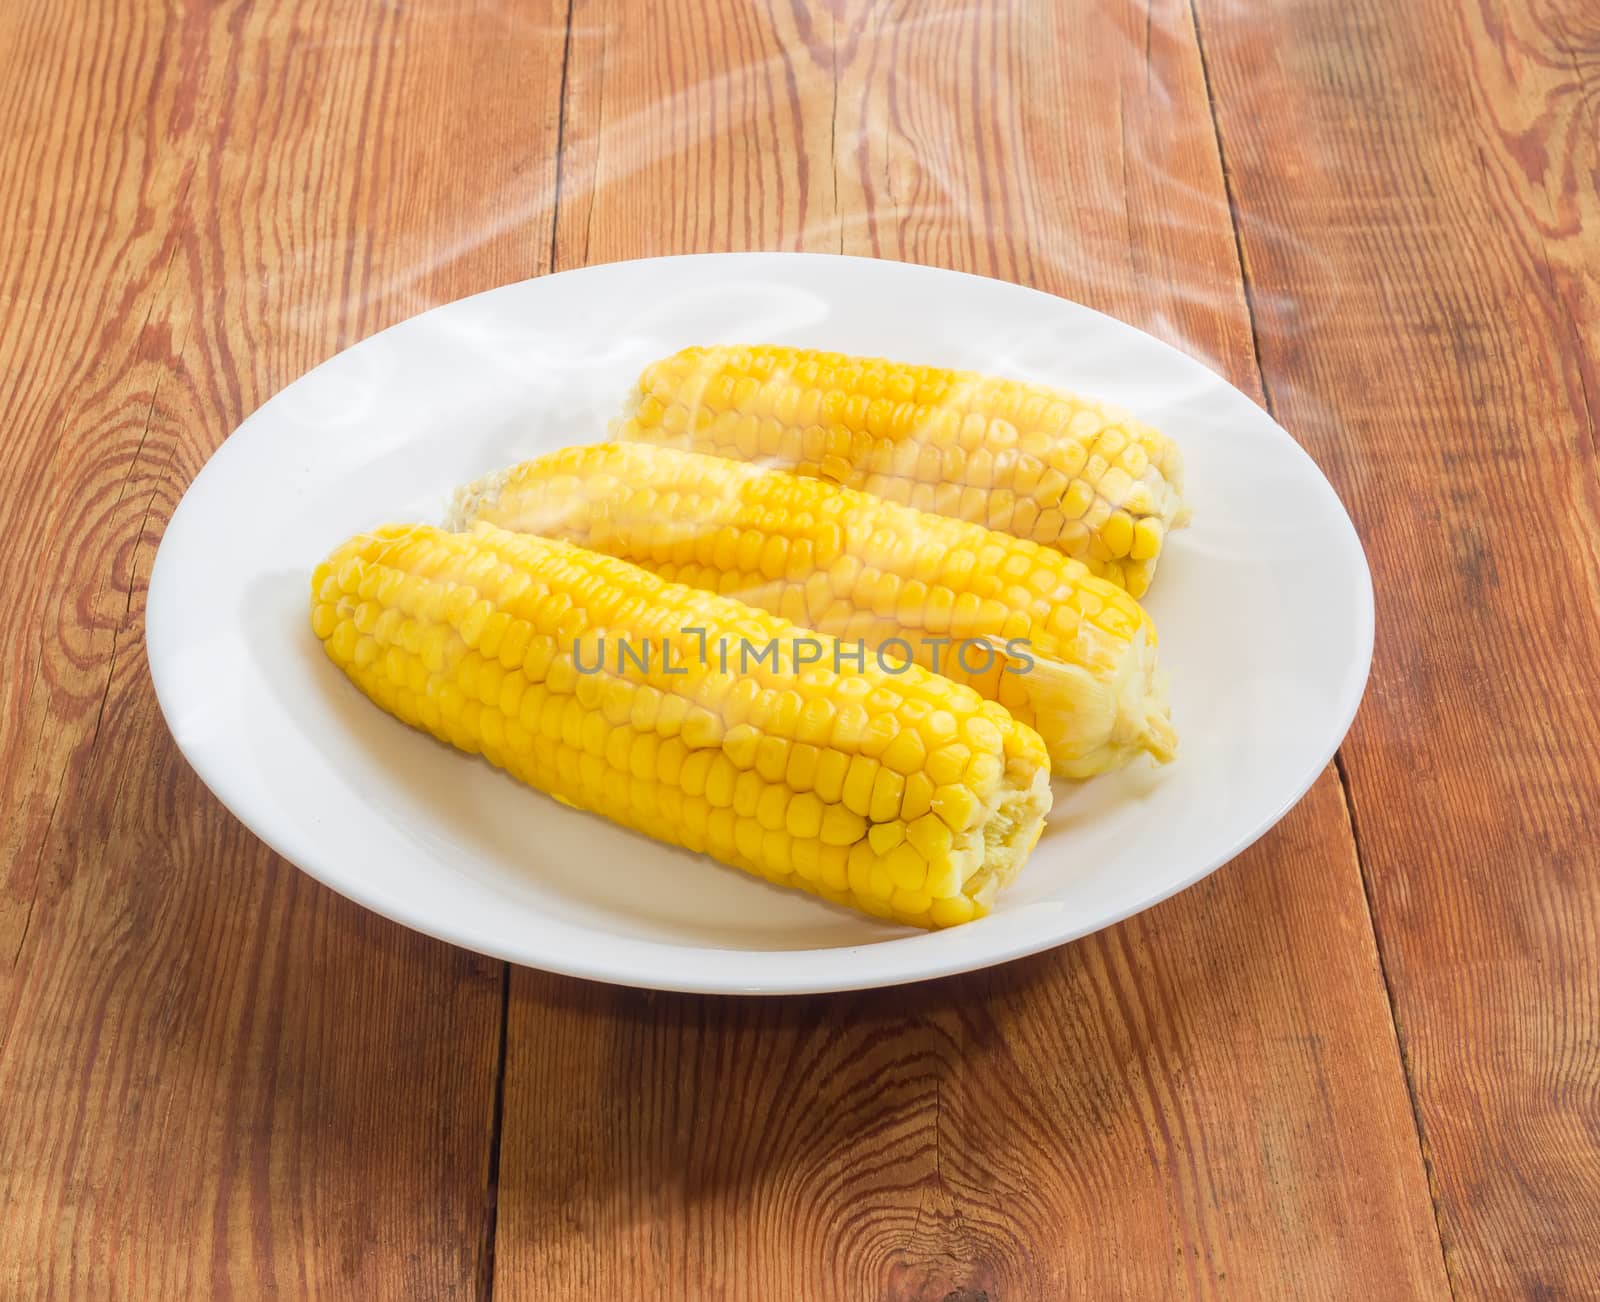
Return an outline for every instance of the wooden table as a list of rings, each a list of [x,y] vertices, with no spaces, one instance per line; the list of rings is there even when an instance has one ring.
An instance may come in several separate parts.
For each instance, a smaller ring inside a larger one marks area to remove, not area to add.
[[[15,0],[0,7],[0,571],[7,616],[0,628],[0,1297],[663,1299],[1568,1298],[1600,1296],[1599,550],[1600,12],[1582,0],[1108,0],[863,4],[858,0],[275,0]],[[260,401],[335,350],[426,307],[528,275],[637,255],[747,247],[839,250],[934,263],[1020,281],[1095,305],[1177,343],[1262,401],[1312,452],[1349,504],[1374,566],[1380,628],[1371,688],[1341,756],[1278,830],[1198,888],[1092,939],[984,974],[873,994],[766,1001],[653,995],[508,968],[397,928],[323,889],[247,835],[186,769],[157,714],[141,644],[146,577],[165,519],[208,455]]]

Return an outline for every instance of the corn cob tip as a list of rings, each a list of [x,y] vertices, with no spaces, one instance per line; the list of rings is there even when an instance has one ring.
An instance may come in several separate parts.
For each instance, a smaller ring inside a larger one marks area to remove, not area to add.
[[[1023,771],[1007,771],[996,804],[983,825],[983,851],[977,869],[961,883],[964,894],[974,900],[980,913],[988,913],[997,894],[1014,879],[1038,842],[1053,802],[1048,769],[1037,767]]]
[[[479,518],[496,506],[507,482],[518,468],[509,466],[455,489],[441,528],[451,532],[468,532]]]
[[[1177,735],[1170,717],[1166,673],[1156,667],[1155,647],[1141,630],[1126,653],[1114,678],[1108,681],[1079,665],[1033,655],[1030,666],[1017,677],[1032,709],[1043,717],[1071,717],[1077,726],[1071,731],[1051,730],[1045,735],[1055,773],[1079,781],[1119,767],[1141,753],[1162,765],[1176,757]]]
[[[1176,758],[1178,743],[1177,733],[1171,719],[1168,701],[1168,678],[1166,670],[1157,670],[1150,675],[1151,689],[1144,699],[1143,727],[1139,735],[1142,747],[1158,764],[1165,764]]]

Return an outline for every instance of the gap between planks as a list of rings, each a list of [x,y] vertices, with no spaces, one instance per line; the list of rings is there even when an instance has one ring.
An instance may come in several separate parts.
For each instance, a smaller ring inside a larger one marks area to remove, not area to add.
[[[511,963],[502,961],[499,1035],[496,1066],[492,1092],[491,1127],[488,1149],[483,1238],[478,1295],[482,1302],[488,1302],[493,1296],[495,1276],[495,1255],[498,1220],[498,1200],[508,1046]]]
[[[492,1093],[491,1124],[487,1157],[483,1236],[478,1294],[481,1302],[490,1302],[494,1294],[499,1183],[503,1132],[505,1089],[508,1054],[511,963],[502,961],[501,966],[501,992],[498,1048]],[[567,0],[558,91],[558,110],[548,253],[546,275],[557,270],[557,244],[560,226],[569,69],[572,41],[574,0]]]
[[[567,0],[566,4],[561,65],[558,89],[558,112],[555,147],[554,176],[551,205],[550,236],[546,274],[554,273],[557,269],[558,238],[560,227],[563,171],[568,92],[568,72],[570,61],[573,25],[574,0]]]

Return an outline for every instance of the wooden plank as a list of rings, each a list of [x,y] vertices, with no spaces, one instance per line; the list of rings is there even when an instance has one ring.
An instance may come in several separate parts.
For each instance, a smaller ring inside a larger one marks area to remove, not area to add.
[[[265,850],[208,795],[176,754],[157,713],[143,656],[143,598],[153,548],[181,490],[227,431],[271,392],[340,346],[421,307],[541,270],[550,250],[563,21],[554,4],[511,19],[490,3],[437,11],[337,4],[171,8],[122,0],[89,6],[6,6],[0,13],[0,108],[0,223],[18,236],[0,243],[0,404],[7,413],[7,455],[0,467],[0,564],[13,617],[0,627],[7,709],[0,713],[5,808],[0,971],[0,1295],[8,1297],[478,1297],[489,1282],[489,1183],[504,968],[411,934],[335,897]]]
[[[737,249],[837,249],[839,237],[828,120],[834,92],[829,13],[815,5],[633,5],[624,0],[572,0],[556,249],[557,270],[627,257]]]
[[[1000,970],[904,990],[775,1001],[656,996],[514,971],[500,1173],[496,1297],[793,1298],[1443,1296],[1445,1278],[1341,793],[1331,770],[1277,833],[1201,887],[1097,938]],[[578,0],[569,65],[566,132],[580,160],[563,174],[558,263],[720,247],[841,247],[1011,276],[1106,307],[1178,341],[1255,390],[1250,335],[1194,32],[1184,5],[1158,2],[1146,15],[1100,5],[921,6],[888,16],[882,7],[662,5],[647,19],[619,0]]]
[[[1408,6],[1323,0],[1251,11],[1201,0],[1201,23],[1255,296],[1262,362],[1277,409],[1332,472],[1369,547],[1380,611],[1377,656],[1366,705],[1344,752],[1360,845],[1423,1135],[1452,1285],[1458,1298],[1592,1296],[1600,1227],[1600,1145],[1595,1144],[1600,1061],[1599,761],[1597,588],[1596,359],[1600,352],[1600,204],[1592,181],[1600,164],[1600,32],[1593,7],[1438,0]]]
[[[122,491],[148,414],[151,371],[142,354],[150,306],[171,261],[176,233],[170,211],[187,182],[182,154],[148,148],[194,95],[172,67],[178,35],[143,10],[125,8],[121,21],[8,5],[0,13],[0,59],[19,74],[0,79],[0,120],[7,122],[0,177],[0,388],[0,409],[7,413],[7,449],[0,461],[0,531],[7,619],[0,621],[0,662],[5,668],[0,726],[0,1019],[3,1029],[14,988],[10,975],[27,933],[47,841],[72,764],[83,752],[99,718],[116,631],[128,603],[128,575],[107,573],[115,551],[74,547],[74,534],[90,529],[124,537],[137,531],[143,505]],[[144,82],[149,98],[123,102],[106,91],[107,82]]]

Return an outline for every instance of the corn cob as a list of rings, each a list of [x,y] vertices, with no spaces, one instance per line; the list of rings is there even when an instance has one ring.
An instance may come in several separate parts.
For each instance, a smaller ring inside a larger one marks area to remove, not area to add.
[[[978,691],[1039,731],[1059,775],[1082,779],[1120,766],[1143,752],[1166,762],[1176,747],[1152,621],[1129,595],[1056,551],[975,525],[905,507],[834,485],[727,459],[643,444],[616,443],[563,448],[459,490],[450,523],[461,528],[478,521],[563,539],[631,561],[667,579],[731,596],[846,642],[891,649]]]
[[[1138,597],[1147,592],[1168,532],[1184,523],[1181,456],[1176,445],[1126,413],[1046,386],[956,371],[804,349],[754,346],[687,348],[650,366],[643,372],[614,435],[770,464],[863,490],[896,502],[1000,530],[1059,550]]]
[[[793,625],[727,598],[668,582],[622,561],[558,542],[481,525],[468,534],[398,525],[350,539],[316,569],[312,582],[312,626],[329,656],[370,698],[394,715],[564,801],[754,874],[907,924],[944,927],[981,915],[1032,850],[1050,803],[1046,751],[1037,734],[970,690],[923,671],[836,670],[831,639],[797,634],[823,660],[805,664]],[[789,646],[784,656],[746,665],[740,647]]]

